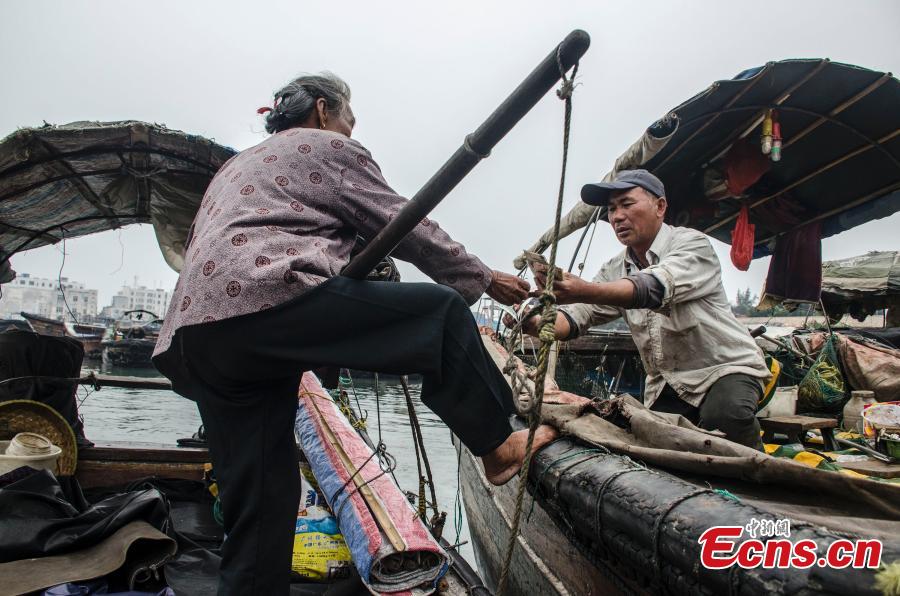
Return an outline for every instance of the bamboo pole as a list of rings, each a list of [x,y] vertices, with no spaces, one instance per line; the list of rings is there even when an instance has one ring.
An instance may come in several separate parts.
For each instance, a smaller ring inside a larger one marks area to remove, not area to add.
[[[688,143],[709,126],[713,124],[721,115],[723,111],[717,111],[695,131],[670,152],[654,169],[657,170],[661,168],[683,148]],[[774,63],[769,61],[762,70],[754,77],[752,81],[736,94],[723,108],[728,109],[759,82],[769,71]],[[714,84],[713,92],[719,88],[718,82]]]
[[[821,214],[787,231],[777,233],[755,243],[757,245],[764,244],[781,235],[797,229],[805,225],[819,221],[848,210],[860,205],[868,201],[896,190],[900,190],[900,182],[896,182],[884,187],[839,207]]]
[[[712,157],[700,160],[700,164],[706,164],[712,162],[723,154],[733,143],[736,139],[746,137],[755,127],[757,122],[763,118],[768,107],[759,110],[754,116],[747,120],[744,125],[737,127],[737,130],[743,131],[736,136],[732,135],[730,136],[712,152]],[[830,60],[826,58],[820,61],[815,68],[780,95],[772,104],[773,107],[781,106],[795,92],[811,79],[829,64]]]
[[[892,73],[885,73],[881,77],[865,88],[847,100],[838,105],[829,112],[827,117],[821,117],[802,130],[792,135],[790,140],[783,144],[783,150],[788,148],[824,123],[828,121],[828,117],[833,118],[862,99],[870,94],[892,78]]]
[[[760,198],[750,203],[749,208],[751,210],[777,197],[846,161],[850,159],[877,147],[899,135],[900,135],[900,128],[873,142],[850,152],[820,167],[785,187],[769,195]],[[724,218],[718,222],[704,229],[704,233],[708,234],[718,228],[736,219],[738,214],[736,213]]]
[[[326,439],[333,447],[346,471],[351,477],[356,488],[371,511],[379,526],[384,532],[394,549],[399,552],[405,551],[408,547],[383,505],[372,490],[367,481],[363,479],[359,469],[354,464],[336,436],[316,403],[316,399],[325,399],[331,403],[331,400],[307,389],[303,386],[304,390],[311,396],[309,400],[319,415],[322,429]],[[353,494],[348,494],[346,499],[351,499]]]

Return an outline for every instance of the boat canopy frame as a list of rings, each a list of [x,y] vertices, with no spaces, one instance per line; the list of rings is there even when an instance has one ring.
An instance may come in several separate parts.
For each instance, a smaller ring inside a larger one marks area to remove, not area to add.
[[[217,171],[238,152],[203,137],[169,129],[162,125],[129,120],[113,122],[80,122],[21,129],[0,142],[0,284],[14,279],[7,260],[18,252],[137,223],[152,223],[165,262],[177,272],[182,267],[184,242],[209,183]]]

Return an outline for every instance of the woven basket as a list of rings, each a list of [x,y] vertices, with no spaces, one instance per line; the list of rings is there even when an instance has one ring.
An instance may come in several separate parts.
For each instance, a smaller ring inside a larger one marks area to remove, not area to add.
[[[73,476],[76,470],[78,455],[75,433],[63,417],[53,408],[40,402],[29,400],[11,400],[0,403],[0,440],[10,440],[17,434],[21,432],[30,432],[39,434],[47,438],[55,445],[61,448],[62,452],[57,461],[57,473],[61,476]]]

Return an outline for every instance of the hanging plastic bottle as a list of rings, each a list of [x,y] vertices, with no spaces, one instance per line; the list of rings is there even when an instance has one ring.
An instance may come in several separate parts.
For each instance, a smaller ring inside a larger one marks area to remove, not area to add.
[[[780,127],[780,123],[776,121],[773,123],[772,136],[772,143],[770,157],[773,162],[778,162],[781,158],[782,140]]]
[[[773,126],[772,112],[770,109],[766,114],[763,121],[762,126],[761,149],[763,154],[768,155],[770,154],[772,148],[773,136],[772,138]]]

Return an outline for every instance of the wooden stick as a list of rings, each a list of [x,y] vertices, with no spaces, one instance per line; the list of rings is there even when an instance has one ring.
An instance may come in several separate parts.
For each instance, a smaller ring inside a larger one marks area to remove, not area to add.
[[[49,376],[26,376],[11,378],[0,381],[0,385],[11,384],[17,381],[30,380],[34,381],[41,380],[46,381],[69,382],[73,384],[84,385],[116,387],[138,389],[148,389],[171,390],[171,382],[164,378],[152,378],[103,375],[92,373],[84,377],[72,378]]]

